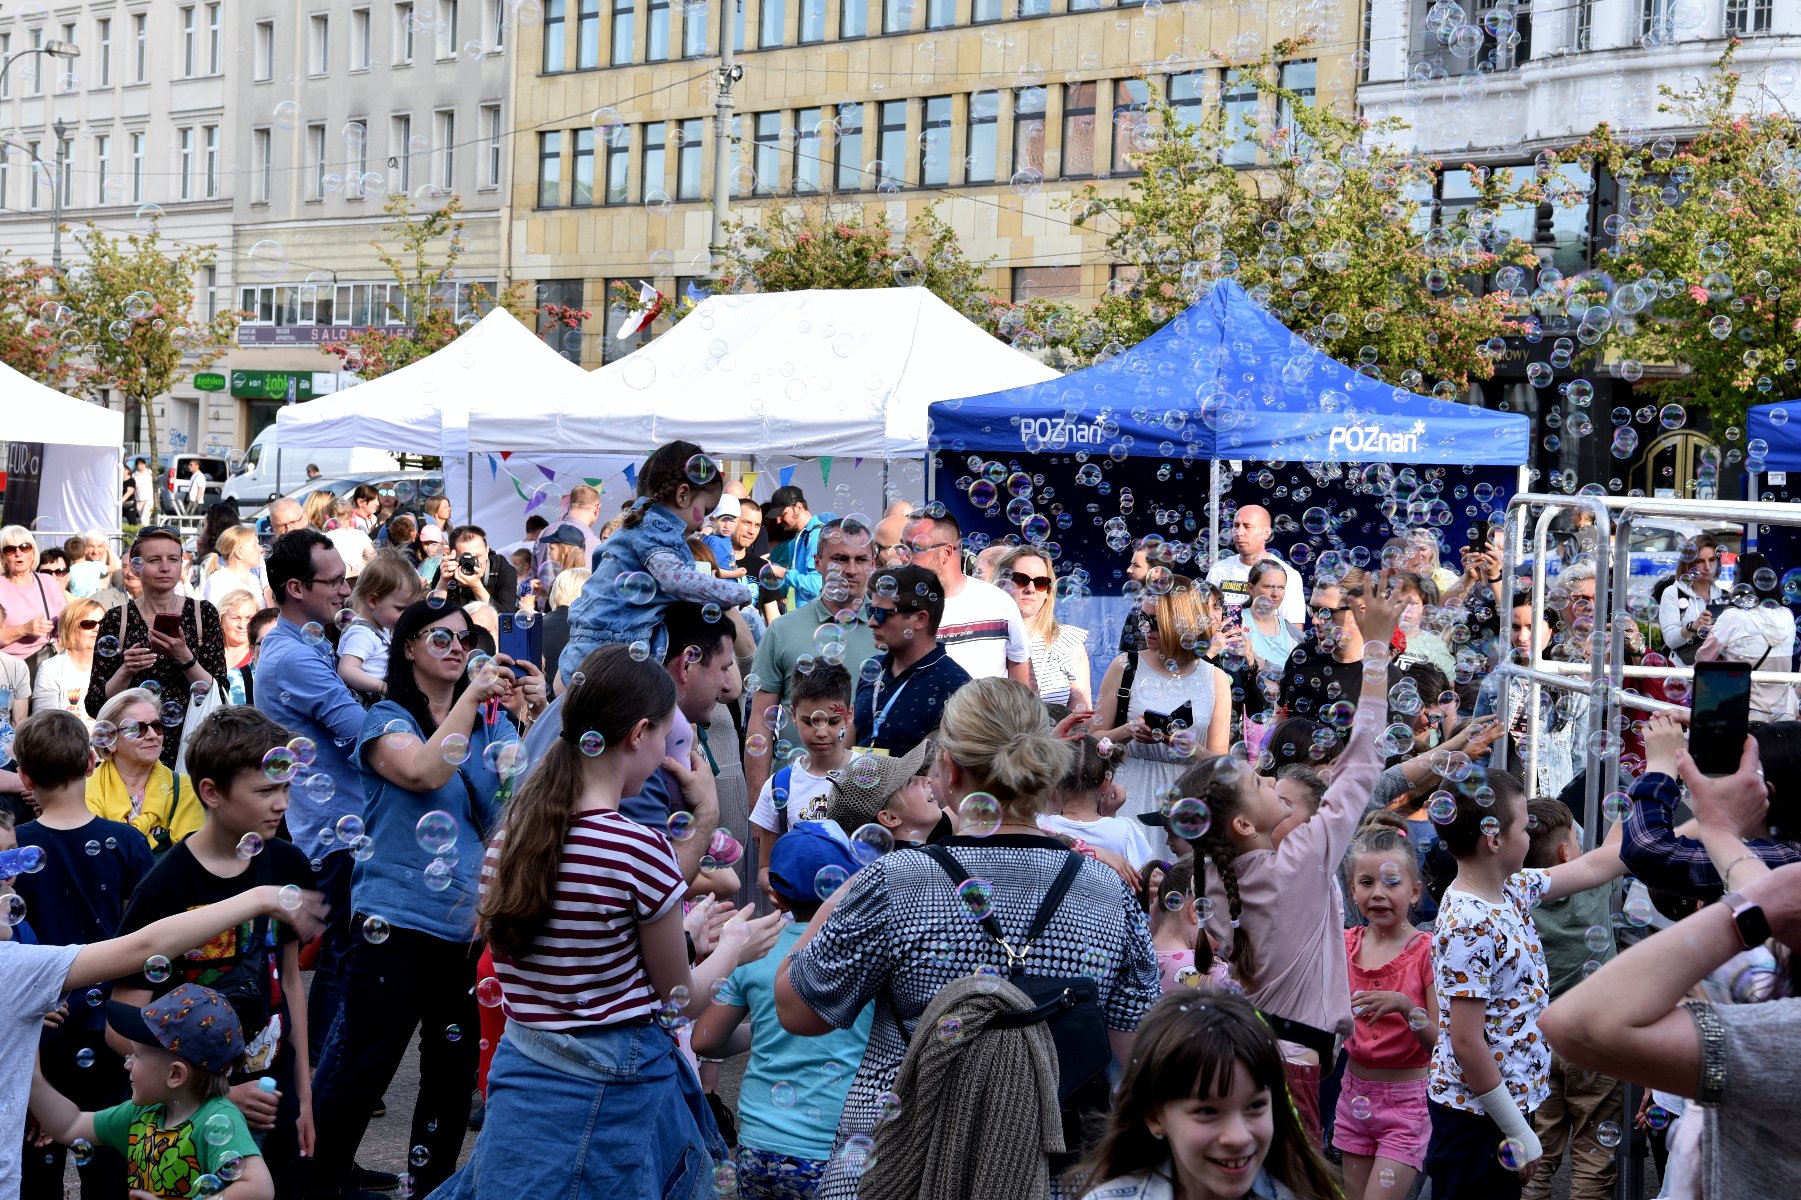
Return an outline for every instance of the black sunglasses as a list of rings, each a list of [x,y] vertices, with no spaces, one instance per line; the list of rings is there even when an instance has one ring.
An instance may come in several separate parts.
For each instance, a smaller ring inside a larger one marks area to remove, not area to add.
[[[99,619],[85,619],[77,622],[78,628],[83,631],[90,631],[98,628],[101,623]]]
[[[1016,571],[1011,573],[1010,578],[1013,586],[1021,590],[1032,588],[1042,592],[1049,592],[1054,584],[1049,576],[1032,576]]]
[[[67,567],[62,568],[40,568],[40,573],[47,574],[54,576],[66,576],[70,573]]]

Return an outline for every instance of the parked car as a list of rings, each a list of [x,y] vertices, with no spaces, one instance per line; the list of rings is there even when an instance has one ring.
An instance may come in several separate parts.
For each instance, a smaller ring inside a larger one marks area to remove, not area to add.
[[[1647,596],[1658,580],[1676,574],[1682,548],[1704,532],[1714,538],[1720,557],[1722,579],[1731,583],[1744,542],[1744,529],[1741,525],[1712,521],[1688,521],[1671,518],[1637,519],[1629,536],[1628,559],[1629,597]],[[1553,553],[1547,564],[1547,578],[1556,578],[1564,568],[1562,555]],[[1531,572],[1532,556],[1527,554],[1518,568],[1525,573]],[[1553,546],[1558,541],[1554,533]]]
[[[443,477],[441,471],[401,470],[356,477],[326,478],[311,480],[287,493],[284,499],[292,499],[304,505],[309,497],[318,491],[327,490],[338,496],[346,495],[359,485],[368,484],[382,494],[395,496],[398,508],[403,511],[415,508],[426,498],[443,492]],[[245,518],[247,522],[253,524],[264,542],[272,536],[269,520],[269,505],[264,505]]]
[[[173,512],[193,515],[203,512],[208,504],[221,498],[223,485],[230,478],[231,466],[227,456],[210,454],[181,453],[167,456],[164,487],[165,494],[159,502],[159,507]],[[206,480],[204,500],[197,506],[190,506],[187,501],[191,468],[189,464],[199,462]]]
[[[322,479],[340,480],[401,471],[398,461],[387,451],[368,449],[296,449],[283,451],[279,446],[277,426],[271,425],[260,431],[246,452],[239,470],[223,485],[223,494],[244,504],[265,504],[307,483],[306,472],[308,465],[318,465]]]

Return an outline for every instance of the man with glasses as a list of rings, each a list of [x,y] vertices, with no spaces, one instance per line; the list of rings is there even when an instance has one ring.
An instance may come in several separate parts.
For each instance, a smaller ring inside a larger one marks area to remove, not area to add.
[[[973,678],[1006,677],[1032,688],[1029,645],[1020,611],[1013,599],[999,587],[964,574],[961,531],[955,516],[935,509],[914,515],[906,527],[904,543],[909,564],[929,570],[943,584],[944,608],[939,638],[947,653]]]
[[[899,757],[907,755],[936,730],[945,705],[955,691],[971,680],[970,674],[948,654],[939,637],[946,604],[941,583],[933,571],[917,565],[881,569],[872,575],[869,618],[875,641],[882,651],[861,674],[854,704],[857,745]]]
[[[1279,720],[1296,715],[1320,721],[1327,707],[1340,700],[1354,704],[1362,686],[1363,637],[1355,619],[1369,584],[1362,569],[1352,568],[1336,583],[1315,585],[1311,598],[1313,642],[1298,649],[1285,668],[1279,691]]]
[[[300,503],[293,499],[284,497],[275,501],[270,505],[268,518],[272,535],[277,538],[304,527],[306,523],[304,510]]]
[[[812,570],[825,581],[821,594],[811,602],[775,619],[759,644],[748,679],[752,691],[746,723],[746,742],[754,746],[772,744],[784,735],[774,725],[770,714],[788,703],[789,683],[802,656],[819,657],[834,644],[842,644],[842,664],[855,680],[865,661],[876,653],[876,643],[862,615],[868,577],[873,565],[873,540],[868,527],[836,520],[823,524]],[[772,762],[772,750],[745,755],[745,773],[750,796],[757,796],[771,773],[784,764]]]
[[[335,827],[345,817],[363,818],[364,802],[361,773],[352,756],[367,714],[337,672],[335,651],[325,631],[335,629],[338,613],[347,605],[350,589],[343,559],[325,534],[306,526],[278,537],[265,559],[266,572],[280,615],[259,646],[254,706],[297,737],[309,739],[317,749],[308,775],[327,775],[333,784],[330,790],[295,779],[295,799],[286,816],[290,836],[314,863],[317,885],[331,906],[308,1005],[310,1056],[317,1063],[339,1006],[344,961],[351,945],[351,853]]]
[[[1663,592],[1659,607],[1659,621],[1665,645],[1672,659],[1680,665],[1692,665],[1698,650],[1711,633],[1715,617],[1725,606],[1725,599],[1717,585],[1720,560],[1716,541],[1704,532],[1681,550],[1675,579]]]

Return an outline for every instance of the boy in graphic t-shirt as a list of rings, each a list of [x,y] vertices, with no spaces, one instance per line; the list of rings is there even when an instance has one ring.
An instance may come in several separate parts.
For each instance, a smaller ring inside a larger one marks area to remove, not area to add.
[[[776,767],[764,783],[750,818],[758,842],[760,890],[770,896],[768,876],[770,858],[775,841],[798,822],[823,820],[835,778],[848,766],[856,736],[851,711],[853,692],[851,677],[845,667],[820,663],[807,672],[794,672],[788,687],[793,724],[790,730],[777,729],[780,739],[797,739],[805,752],[804,759]],[[774,747],[760,750],[773,755]]]

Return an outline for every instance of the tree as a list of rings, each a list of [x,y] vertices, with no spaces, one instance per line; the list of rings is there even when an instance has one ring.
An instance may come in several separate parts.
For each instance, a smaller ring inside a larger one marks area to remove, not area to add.
[[[1622,199],[1608,227],[1614,243],[1604,251],[1598,272],[1534,295],[1543,312],[1576,328],[1592,356],[1606,351],[1623,377],[1636,380],[1645,362],[1678,366],[1675,377],[1644,380],[1642,390],[1710,415],[1715,430],[1742,422],[1747,404],[1791,398],[1801,391],[1801,260],[1795,253],[1801,242],[1801,173],[1795,166],[1801,121],[1781,110],[1758,116],[1736,111],[1743,81],[1733,64],[1739,42],[1732,40],[1712,73],[1685,90],[1663,87],[1661,109],[1699,132],[1684,146],[1671,137],[1627,140],[1605,126],[1560,157],[1591,156],[1618,179]]]
[[[75,368],[77,385],[98,400],[103,389],[116,389],[143,413],[152,456],[159,443],[153,402],[185,376],[203,369],[227,352],[241,315],[228,309],[208,319],[197,310],[194,280],[216,260],[213,247],[165,248],[154,222],[145,233],[116,238],[89,223],[76,235],[83,261],[63,272],[61,302],[69,312],[69,328],[77,331],[66,351],[79,356]]]
[[[457,266],[462,254],[461,199],[453,195],[441,204],[428,203],[415,211],[406,194],[396,193],[386,202],[385,211],[394,219],[384,227],[384,236],[398,243],[398,249],[388,249],[379,239],[371,244],[401,290],[402,301],[388,305],[408,326],[397,330],[368,328],[325,348],[366,381],[399,369],[444,348],[492,307],[501,307],[529,326],[541,319],[576,329],[590,314],[560,305],[533,306],[525,297],[525,284],[519,282],[495,294],[482,284],[467,285],[467,310],[460,318],[456,312]]]
[[[75,374],[75,363],[65,348],[65,339],[75,341],[75,335],[66,333],[73,324],[73,311],[55,298],[52,269],[26,259],[11,267],[0,267],[0,359],[20,373],[61,391],[72,384]]]
[[[1188,125],[1153,88],[1133,128],[1115,133],[1133,138],[1140,175],[1123,195],[1106,196],[1091,186],[1076,203],[1074,222],[1108,230],[1106,245],[1115,262],[1134,269],[1105,293],[1095,309],[1111,351],[1138,343],[1206,292],[1217,279],[1232,278],[1306,340],[1336,359],[1417,392],[1432,387],[1441,397],[1462,394],[1470,380],[1491,377],[1499,337],[1518,331],[1519,304],[1505,286],[1485,291],[1485,274],[1534,262],[1528,247],[1504,231],[1502,209],[1533,198],[1504,171],[1478,173],[1479,198],[1448,221],[1428,228],[1430,213],[1418,195],[1441,165],[1381,144],[1401,123],[1370,124],[1335,108],[1316,108],[1276,82],[1275,62],[1298,54],[1306,43],[1289,40],[1259,59],[1229,64],[1229,79],[1275,99],[1279,120],[1262,113],[1239,143],[1225,105],[1210,105],[1199,125]],[[1254,148],[1270,165],[1248,170],[1230,165]]]

